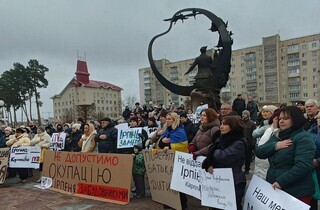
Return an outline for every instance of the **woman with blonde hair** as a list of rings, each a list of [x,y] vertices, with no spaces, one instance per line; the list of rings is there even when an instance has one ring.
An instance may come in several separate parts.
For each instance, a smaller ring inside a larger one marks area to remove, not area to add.
[[[81,148],[81,152],[89,153],[95,151],[96,147],[95,137],[97,133],[93,124],[89,123],[86,123],[84,126],[84,133],[81,138],[79,142],[78,143],[79,147]]]

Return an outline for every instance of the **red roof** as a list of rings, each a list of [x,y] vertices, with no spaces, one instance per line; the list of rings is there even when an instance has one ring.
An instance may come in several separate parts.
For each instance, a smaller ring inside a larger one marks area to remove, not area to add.
[[[124,90],[121,87],[111,84],[107,82],[97,81],[93,80],[89,80],[89,83],[85,84],[84,84],[79,81],[79,82],[82,86],[89,87],[100,88],[98,87],[108,88],[112,88],[110,89],[119,91]]]

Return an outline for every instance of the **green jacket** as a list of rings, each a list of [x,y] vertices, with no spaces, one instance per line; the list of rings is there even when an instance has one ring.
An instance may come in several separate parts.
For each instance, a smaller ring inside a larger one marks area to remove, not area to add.
[[[278,182],[283,190],[289,194],[295,197],[312,196],[315,190],[315,189],[312,177],[313,160],[314,158],[316,147],[314,142],[310,135],[305,131],[300,129],[291,134],[290,139],[294,142],[291,146],[285,149],[275,150],[275,145],[279,140],[276,136],[272,136],[265,144],[258,147],[256,151],[256,156],[259,158],[264,159],[268,158],[270,166],[268,170],[266,180],[270,183]]]
[[[133,163],[133,170],[132,172],[133,174],[144,175],[146,171],[144,160],[143,153],[139,152],[134,158]]]

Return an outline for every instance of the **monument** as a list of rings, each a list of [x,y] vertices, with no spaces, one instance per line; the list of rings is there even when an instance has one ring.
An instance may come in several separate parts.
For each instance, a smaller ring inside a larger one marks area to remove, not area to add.
[[[164,87],[176,94],[186,96],[191,96],[191,100],[193,108],[194,109],[202,103],[207,103],[209,107],[219,110],[221,105],[220,98],[220,91],[226,84],[229,78],[231,57],[233,40],[231,38],[232,32],[227,31],[227,24],[223,20],[207,10],[196,8],[186,8],[188,9],[183,9],[175,13],[172,17],[163,21],[170,21],[170,26],[166,31],[155,36],[151,40],[148,47],[148,57],[151,68],[155,76]],[[183,21],[191,17],[195,17],[198,15],[203,15],[212,21],[209,30],[212,32],[219,32],[219,39],[217,44],[215,47],[215,52],[213,58],[206,54],[207,45],[200,48],[201,55],[197,57],[192,65],[185,74],[187,74],[193,70],[197,65],[198,69],[194,84],[190,86],[183,86],[175,84],[166,79],[158,70],[153,59],[152,50],[153,44],[157,38],[163,36],[169,32],[174,24],[179,20]]]

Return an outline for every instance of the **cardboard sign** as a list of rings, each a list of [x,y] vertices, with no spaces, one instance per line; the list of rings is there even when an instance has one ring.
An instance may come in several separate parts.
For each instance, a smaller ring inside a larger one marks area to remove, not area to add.
[[[259,209],[259,210],[282,209],[288,209],[293,210],[291,209],[304,210],[309,210],[310,206],[290,195],[283,191],[279,189],[273,189],[271,184],[267,182],[259,177],[255,175],[253,175],[245,195],[244,205],[243,206],[243,210],[254,210]]]
[[[147,172],[150,188],[152,200],[169,206],[177,210],[181,210],[180,196],[178,192],[170,189],[170,183],[173,170],[174,152],[169,150],[166,154],[161,150],[157,151],[157,154],[152,154],[152,150],[144,150],[144,156],[145,164]]]
[[[237,206],[236,202],[235,191],[233,176],[232,169],[230,168],[215,168],[213,174],[206,172],[199,171],[202,178],[201,193],[201,205],[211,207],[222,209],[233,210],[237,210]]]
[[[53,133],[52,138],[51,136],[50,149],[55,150],[60,150],[64,149],[65,145],[66,133]]]
[[[20,147],[11,147],[9,163],[9,167],[12,168],[35,168],[35,169],[39,168],[39,164],[40,158],[41,149],[40,147],[28,146],[22,146]]]
[[[52,187],[51,189],[66,193],[71,193],[81,197],[108,202],[120,204],[125,204],[129,203],[131,189],[132,169],[133,160],[132,155],[117,154],[89,153],[72,152],[50,151],[46,151],[44,160],[43,175],[44,176],[52,178]]]
[[[7,171],[8,165],[8,161],[10,148],[1,148],[0,151],[0,184],[3,184],[5,182]]]
[[[197,157],[197,159],[193,161],[193,155],[191,154],[176,151],[175,155],[173,172],[172,176],[171,185],[170,184],[171,189],[190,195],[196,198],[201,199],[201,191],[200,193],[201,185],[201,177],[199,171],[201,171],[205,174],[205,170],[201,168],[203,160],[206,158],[202,156]]]
[[[122,129],[118,130],[117,145],[117,147],[118,149],[123,148],[131,148],[135,145],[139,143],[142,143],[140,136],[142,132],[142,128],[140,127],[136,128],[130,128]]]

